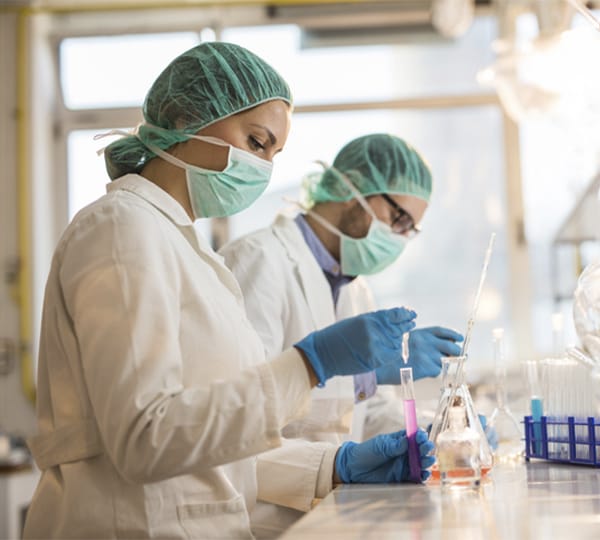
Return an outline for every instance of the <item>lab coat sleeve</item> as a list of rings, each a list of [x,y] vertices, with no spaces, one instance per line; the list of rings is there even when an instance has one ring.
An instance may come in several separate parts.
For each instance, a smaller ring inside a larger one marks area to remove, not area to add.
[[[375,371],[354,375],[353,379],[354,381],[355,402],[358,403],[363,401],[369,398],[375,394],[377,390],[377,380]]]
[[[268,254],[268,244],[251,237],[238,240],[224,247],[220,252],[224,258],[227,265],[235,276],[243,293],[247,315],[252,324],[259,335],[264,345],[267,358],[272,358],[285,348],[285,325],[288,318],[287,305],[284,300],[288,292],[285,285],[289,278],[287,269],[280,268]]]
[[[332,444],[324,442],[312,442],[300,439],[284,439],[281,447],[272,450],[258,456],[257,465],[258,491],[258,500],[284,506],[305,512],[310,510],[316,499],[322,498],[331,491],[335,455],[338,447]]]
[[[284,351],[274,362],[250,367],[228,380],[212,380],[201,386],[186,386],[182,373],[181,348],[179,342],[180,296],[180,275],[173,271],[173,259],[164,227],[157,226],[153,217],[129,216],[131,208],[102,219],[97,224],[81,220],[64,253],[60,276],[65,305],[76,331],[85,382],[103,446],[110,459],[125,478],[140,483],[153,482],[174,476],[196,472],[251,456],[281,444],[279,429],[298,413],[303,413],[310,394],[310,383],[301,357],[295,349]],[[210,362],[212,358],[199,358],[197,362]]]

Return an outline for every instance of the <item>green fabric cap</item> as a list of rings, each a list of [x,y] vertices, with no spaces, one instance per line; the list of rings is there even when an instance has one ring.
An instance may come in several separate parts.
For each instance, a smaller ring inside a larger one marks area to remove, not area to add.
[[[292,105],[292,96],[287,83],[270,65],[249,50],[231,43],[217,42],[205,42],[185,52],[173,60],[158,77],[147,94],[143,108],[145,123],[138,128],[138,137],[131,135],[114,142],[105,149],[105,162],[110,178],[114,179],[128,173],[139,172],[147,162],[156,155],[144,145],[145,141],[163,149],[188,139],[187,134],[192,134],[222,119],[269,101],[280,99]]]
[[[306,205],[330,201],[347,201],[354,197],[351,191],[339,177],[341,173],[348,178],[361,194],[367,196],[383,193],[414,196],[429,202],[432,189],[431,170],[416,150],[400,138],[389,134],[370,134],[353,140],[344,146],[337,155],[331,167],[326,168],[324,172],[306,176],[303,185],[304,190],[303,197]]]

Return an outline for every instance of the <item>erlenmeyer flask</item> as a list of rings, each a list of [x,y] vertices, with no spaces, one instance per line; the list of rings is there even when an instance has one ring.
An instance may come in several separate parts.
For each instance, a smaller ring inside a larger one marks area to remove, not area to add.
[[[442,386],[440,399],[430,433],[429,438],[435,444],[440,433],[449,427],[449,409],[453,406],[464,406],[467,420],[466,425],[476,431],[480,437],[481,476],[486,475],[493,466],[493,456],[485,434],[467,386],[465,382],[464,367],[467,357],[463,356],[442,357]],[[436,465],[432,469],[432,478],[439,478],[439,471]]]
[[[507,401],[506,374],[506,361],[504,353],[503,341],[504,331],[501,327],[493,330],[494,362],[496,393],[496,406],[488,420],[485,433],[494,433],[497,442],[493,451],[495,459],[502,462],[518,461],[523,457],[524,451],[523,432],[518,422],[510,410]]]

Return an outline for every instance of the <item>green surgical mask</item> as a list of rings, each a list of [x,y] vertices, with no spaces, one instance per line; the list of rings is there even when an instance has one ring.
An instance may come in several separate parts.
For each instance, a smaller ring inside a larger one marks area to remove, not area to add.
[[[393,233],[390,227],[375,217],[374,213],[361,195],[358,199],[362,205],[367,207],[373,219],[366,236],[361,238],[353,238],[343,233],[321,216],[310,210],[307,212],[329,230],[340,237],[340,261],[342,274],[350,276],[367,275],[379,272],[394,262],[403,251],[407,241],[406,237]]]
[[[367,236],[363,238],[353,238],[346,235],[341,235],[341,269],[344,274],[352,276],[373,274],[379,272],[391,264],[397,259],[404,249],[407,241],[405,237],[392,232],[390,226],[375,218],[370,226]]]
[[[404,250],[407,240],[405,236],[394,233],[389,225],[379,220],[365,198],[344,174],[339,174],[340,179],[354,195],[365,211],[371,215],[372,219],[367,236],[360,238],[355,238],[348,236],[332,225],[328,223],[330,230],[341,237],[340,254],[340,261],[342,273],[349,276],[368,275],[379,272],[394,262]],[[316,217],[315,213],[311,214]]]
[[[408,240],[405,236],[394,233],[390,226],[378,219],[364,197],[344,174],[340,173],[338,177],[348,188],[367,213],[371,215],[372,219],[367,236],[360,238],[354,238],[347,235],[318,214],[299,203],[295,203],[327,229],[340,237],[340,260],[341,270],[344,275],[353,276],[374,274],[382,270],[394,262],[403,251]]]
[[[270,180],[272,171],[272,163],[262,159],[249,152],[242,150],[216,138],[192,135],[188,137],[215,144],[229,147],[228,161],[224,171],[215,171],[188,164],[159,148],[146,143],[150,150],[165,160],[185,170],[190,201],[195,218],[206,217],[218,217],[229,216],[247,208],[264,192]]]

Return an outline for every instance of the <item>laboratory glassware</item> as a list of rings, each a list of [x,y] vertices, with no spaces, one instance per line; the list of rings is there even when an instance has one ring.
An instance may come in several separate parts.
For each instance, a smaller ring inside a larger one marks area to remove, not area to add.
[[[461,488],[479,488],[481,477],[481,465],[480,456],[481,436],[477,431],[467,426],[467,415],[464,405],[449,407],[449,423],[448,428],[441,432],[437,439],[437,457],[442,487]]]
[[[532,416],[525,418],[525,431],[527,439],[527,456],[553,461],[600,465],[600,423],[598,419],[598,399],[600,395],[600,373],[594,361],[583,351],[577,348],[569,348],[564,357],[552,357],[543,359],[539,364],[541,383],[536,384],[542,387],[544,408],[541,407],[542,399],[532,400]],[[530,362],[527,367],[532,396],[540,391],[535,387],[537,378],[536,368],[538,363]],[[537,400],[538,406],[534,406]]]
[[[600,22],[595,17],[593,13],[585,4],[582,0],[566,0],[570,5],[580,13],[595,30],[600,31]]]
[[[421,475],[420,453],[416,439],[417,428],[418,429],[417,423],[415,397],[413,380],[412,367],[400,368],[401,387],[403,396],[404,415],[405,419],[406,433],[408,440],[409,479],[409,481],[418,483],[422,482]]]
[[[583,385],[585,390],[582,399],[584,405],[583,416],[598,418],[598,423],[600,423],[600,363],[593,360],[593,358],[579,347],[567,348],[567,356],[577,361],[580,365],[585,378],[586,384]]]
[[[554,423],[553,420],[561,420],[569,416],[578,417],[575,405],[580,389],[575,381],[576,370],[579,366],[578,362],[570,357],[554,357],[544,358],[541,363],[542,373],[544,413],[550,422],[548,426],[548,436],[556,442],[548,443],[548,453],[562,459],[567,457],[569,452],[568,440],[569,436],[568,425],[564,423]]]
[[[449,414],[451,407],[461,405],[465,408],[466,420],[466,425],[478,433],[480,437],[480,453],[481,475],[487,474],[493,465],[493,455],[474,405],[467,385],[464,381],[465,372],[463,366],[466,361],[466,356],[442,357],[442,386],[440,398],[430,432],[429,438],[436,446],[436,457],[437,455],[437,440],[441,432],[447,429],[449,425]],[[432,469],[432,478],[439,478],[439,470],[436,463]]]
[[[493,451],[495,460],[502,462],[520,460],[524,453],[524,445],[522,439],[522,429],[508,406],[507,391],[506,361],[503,342],[504,328],[495,328],[493,332],[494,362],[496,405],[488,421],[485,432],[487,436],[494,430],[497,438],[497,446]]]
[[[460,356],[466,360],[468,355],[467,351],[470,341],[471,335],[479,305],[480,300],[494,244],[496,233],[492,232],[490,238],[486,252],[477,290],[471,312],[467,324],[467,328],[463,342]],[[454,389],[458,388],[458,380],[463,378],[464,362],[459,362],[458,367],[455,373],[455,380],[453,386]],[[455,394],[451,393],[451,398],[453,398]]]
[[[575,349],[570,349],[564,356],[546,358],[541,362],[544,400],[544,413],[548,420],[548,435],[554,442],[548,444],[548,453],[563,460],[569,453],[568,439],[570,435],[568,425],[565,420],[570,417],[574,418],[578,422],[575,427],[575,438],[585,437],[587,428],[585,423],[589,417],[594,417],[596,412],[594,401],[594,394],[598,393],[594,387],[597,383],[597,376],[592,366],[593,362],[583,354]]]
[[[467,324],[467,328],[461,351],[461,356],[466,356],[472,330],[475,320],[487,272],[494,244],[496,233],[492,233],[489,242],[484,259],[484,263],[481,271],[479,283],[471,313]]]
[[[530,407],[533,425],[533,442],[536,453],[541,453],[541,448],[542,433],[541,426],[541,419],[544,414],[543,397],[542,393],[538,361],[534,360],[530,360],[525,362],[526,375],[530,400]]]
[[[559,358],[564,354],[564,318],[562,313],[558,312],[552,314],[551,320],[552,322],[552,332],[553,352],[553,356]]]

